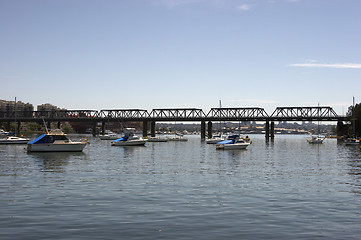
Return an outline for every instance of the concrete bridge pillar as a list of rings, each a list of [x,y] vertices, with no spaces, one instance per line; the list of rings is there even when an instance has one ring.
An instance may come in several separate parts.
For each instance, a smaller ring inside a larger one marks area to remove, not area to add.
[[[271,138],[274,138],[274,123],[272,120],[270,130],[270,134]]]
[[[208,123],[208,138],[212,138],[212,123],[210,120]]]
[[[344,125],[342,121],[338,121],[337,124],[336,133],[337,137],[342,136],[343,136],[343,131]]]
[[[146,121],[143,121],[143,137],[146,138],[148,133],[148,121],[144,120]]]
[[[156,122],[155,121],[151,121],[151,137],[155,137],[156,133],[155,135],[155,128]]]
[[[96,134],[96,130],[97,122],[93,122],[92,130],[92,134],[95,138]]]
[[[47,123],[47,128],[49,132],[51,129],[51,122],[49,120]]]
[[[265,137],[268,138],[270,137],[270,131],[269,127],[270,129],[269,121],[266,121],[265,126]]]
[[[60,129],[61,127],[61,122],[59,120],[57,123],[57,129]]]
[[[204,140],[206,135],[206,129],[205,124],[206,126],[205,121],[201,121],[201,139]]]

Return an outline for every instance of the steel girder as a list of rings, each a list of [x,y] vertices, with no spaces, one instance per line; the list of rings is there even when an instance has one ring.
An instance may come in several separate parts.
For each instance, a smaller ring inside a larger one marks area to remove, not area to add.
[[[178,119],[186,119],[184,120],[191,119],[200,119],[205,118],[205,114],[202,109],[190,108],[177,108],[173,109],[153,109],[149,115],[149,118],[156,119],[167,119],[171,120]]]
[[[248,121],[252,120],[259,121],[286,121],[321,120],[334,121],[345,120],[346,116],[339,116],[331,107],[324,106],[320,107],[277,107],[270,117],[263,108],[212,108],[206,115],[202,109],[192,108],[154,109],[149,113],[147,110],[137,109],[122,109],[102,110],[98,111],[94,110],[67,110],[45,111],[16,111],[0,111],[0,121],[24,121],[38,121],[44,118],[50,121],[74,121],[72,120],[86,121],[91,119],[95,121],[106,119],[121,119],[129,121],[171,121],[175,120],[182,121],[213,121],[217,120],[232,121],[244,120]]]
[[[272,113],[271,118],[280,119],[288,119],[286,118],[293,119],[335,119],[339,118],[339,117],[335,111],[330,107],[321,106],[319,107],[277,107],[275,111]]]
[[[262,108],[213,108],[207,113],[207,118],[220,119],[236,119],[234,120],[243,119],[255,119],[259,118],[260,119],[264,119],[269,117],[265,110]]]
[[[115,109],[111,110],[101,110],[99,113],[99,117],[106,118],[114,118],[133,119],[131,118],[137,119],[144,118],[148,118],[148,114],[147,110],[137,109]]]

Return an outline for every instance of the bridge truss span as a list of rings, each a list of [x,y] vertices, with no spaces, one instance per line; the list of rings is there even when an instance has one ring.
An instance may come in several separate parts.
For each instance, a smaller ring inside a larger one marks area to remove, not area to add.
[[[246,120],[244,121],[251,120],[257,120],[255,119],[263,120],[267,119],[269,117],[265,110],[262,108],[213,108],[207,113],[207,118],[211,119],[222,120],[231,120],[229,121],[236,120]]]
[[[336,112],[330,107],[326,106],[320,106],[318,107],[277,107],[273,113],[272,114],[270,118],[276,120],[294,120],[298,121],[311,120],[315,120],[334,121],[340,119],[340,115],[339,117]]]
[[[114,119],[118,118],[125,119],[141,119],[148,118],[148,114],[147,110],[137,109],[114,109],[110,110],[102,110],[99,112],[99,116],[103,118],[109,118]]]
[[[197,121],[206,117],[206,115],[203,111],[202,109],[192,108],[176,108],[174,109],[153,109],[149,115],[150,120],[151,119],[159,119],[164,121],[169,120],[183,120],[190,121],[194,120]]]

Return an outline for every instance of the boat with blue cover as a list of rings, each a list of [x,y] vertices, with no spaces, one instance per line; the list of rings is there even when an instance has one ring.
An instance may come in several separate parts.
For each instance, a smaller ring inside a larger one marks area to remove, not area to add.
[[[251,144],[250,142],[246,142],[237,135],[231,135],[225,140],[217,143],[216,145],[216,149],[220,150],[237,149],[245,149]]]
[[[360,144],[360,140],[355,138],[348,138],[344,141],[346,145],[359,145]]]
[[[147,141],[147,139],[144,139],[140,137],[136,136],[128,136],[126,135],[118,139],[111,142],[111,146],[144,146]]]
[[[28,143],[27,147],[27,151],[30,152],[79,152],[83,151],[84,147],[86,146],[87,142],[84,141],[80,142],[73,142],[69,139],[68,138],[66,134],[59,130],[53,130],[53,131],[43,134],[34,140]]]

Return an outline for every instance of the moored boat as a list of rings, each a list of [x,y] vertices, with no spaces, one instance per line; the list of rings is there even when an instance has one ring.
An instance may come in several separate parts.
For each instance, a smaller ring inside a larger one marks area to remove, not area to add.
[[[144,146],[147,141],[147,139],[144,139],[137,136],[133,136],[131,137],[127,136],[123,136],[123,137],[117,139],[111,142],[111,146]]]
[[[168,139],[167,137],[168,141],[188,141],[188,139],[182,136],[176,136],[172,137],[168,137]]]
[[[102,140],[115,140],[120,138],[120,136],[115,133],[107,133],[103,135],[99,135],[99,138]]]
[[[28,143],[27,147],[27,151],[30,152],[79,152],[83,151],[84,147],[86,146],[87,142],[73,142],[68,138],[66,134],[59,130],[53,130],[53,131],[43,134],[34,140]]]
[[[206,143],[209,144],[216,144],[222,141],[226,140],[226,138],[221,136],[222,135],[215,135],[217,136],[213,136],[213,137],[206,140]]]
[[[317,135],[313,135],[313,136],[310,137],[312,138],[308,138],[307,141],[308,143],[313,144],[322,144],[325,138],[325,137]]]
[[[29,138],[24,138],[12,136],[8,137],[4,139],[0,139],[0,144],[25,144],[29,142]]]
[[[11,135],[11,133],[9,132],[7,132],[2,129],[0,129],[0,137],[5,137]]]
[[[251,144],[250,142],[246,142],[242,139],[239,138],[239,136],[235,135],[228,137],[228,139],[220,142],[216,144],[216,149],[219,150],[224,150],[241,149],[245,149]]]
[[[360,140],[355,138],[348,138],[345,140],[345,144],[348,145],[359,145],[360,144]]]
[[[151,137],[147,138],[148,140],[148,142],[166,142],[169,140],[167,138],[155,137]]]

